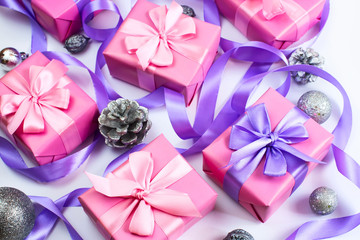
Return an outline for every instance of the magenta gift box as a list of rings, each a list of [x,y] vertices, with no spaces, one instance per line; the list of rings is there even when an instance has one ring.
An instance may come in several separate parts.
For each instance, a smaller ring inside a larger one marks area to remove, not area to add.
[[[269,44],[277,48],[282,49],[286,48],[299,39],[313,26],[319,22],[325,1],[326,0],[282,0],[283,6],[288,9],[285,13],[276,16],[269,20],[265,18],[262,12],[262,0],[215,0],[220,12],[227,18],[250,40],[261,41]]]
[[[31,0],[31,5],[37,21],[41,26],[61,42],[64,42],[67,38],[81,30],[82,25],[81,21],[80,8],[91,0],[63,0],[59,1],[49,0]]]
[[[69,90],[70,95],[68,108],[61,111],[72,120],[70,131],[70,125],[62,127],[65,128],[60,134],[45,121],[44,130],[36,133],[24,133],[23,128],[23,121],[12,136],[7,130],[8,118],[4,116],[1,120],[1,126],[10,138],[28,155],[34,158],[38,164],[43,165],[62,158],[69,154],[91,134],[94,132],[97,127],[98,108],[95,102],[77,85],[66,75],[61,76],[68,83],[61,88]],[[43,67],[48,65],[51,61],[40,52],[36,52],[17,67],[5,75],[0,81],[0,96],[15,93],[2,83],[9,78],[13,81],[16,81],[15,75],[20,75],[29,82],[29,74],[31,66],[39,66]],[[67,70],[66,66],[57,60],[52,60],[55,61]],[[74,125],[78,132],[77,136],[74,136]],[[78,142],[73,140],[78,138]]]
[[[215,204],[217,195],[212,189],[175,149],[162,134],[145,147],[140,151],[150,152],[154,163],[154,168],[151,176],[153,178],[173,159],[180,156],[182,165],[186,168],[190,167],[191,169],[187,174],[171,185],[166,188],[175,191],[188,194],[191,200],[202,216],[204,216],[212,210]],[[172,222],[167,223],[173,226],[173,232],[167,236],[155,221],[155,228],[152,236],[141,236],[133,234],[129,231],[129,227],[130,219],[127,219],[125,223],[117,230],[115,234],[110,234],[109,226],[104,223],[100,219],[105,213],[109,215],[109,211],[114,211],[113,214],[123,214],[114,210],[119,202],[123,200],[122,198],[105,196],[97,192],[93,187],[78,198],[85,211],[94,222],[101,233],[104,235],[105,239],[154,239],[158,240],[167,239],[176,239],[189,228],[201,219],[200,217],[178,217]],[[112,172],[116,175],[128,176],[129,162],[128,160]],[[152,211],[160,211],[163,215],[164,213],[159,210],[156,209]]]
[[[294,177],[288,172],[283,176],[276,177],[263,175],[265,156],[256,169],[244,183],[240,189],[238,196],[239,203],[246,209],[256,218],[264,222],[272,215],[291,194],[295,185]],[[219,185],[224,188],[224,178],[231,166],[228,166],[231,155],[234,151],[229,146],[231,126],[203,151],[203,171]],[[317,160],[322,160],[327,153],[331,145],[334,136],[313,120],[310,117],[304,124],[309,136],[305,141],[290,145],[303,153]],[[268,113],[272,131],[284,117],[294,106],[293,104],[273,89],[269,89],[253,106],[264,103]],[[305,164],[307,167],[307,176],[318,163],[310,162]]]
[[[174,58],[172,64],[168,66],[156,66],[152,63],[143,72],[136,54],[130,54],[126,48],[125,43],[125,38],[130,35],[124,32],[130,19],[134,19],[154,27],[148,13],[148,11],[160,6],[144,0],[140,0],[135,5],[127,17],[122,24],[112,40],[104,51],[104,55],[111,75],[114,77],[147,90],[152,91],[162,86],[169,88],[183,94],[187,105],[190,104],[195,94],[200,87],[216,55],[220,39],[220,27],[205,22],[195,18],[193,18],[196,28],[196,34],[194,38],[188,39],[184,43],[197,49],[202,49],[198,52],[201,56],[197,62],[171,49]],[[139,76],[143,77],[146,76],[144,80],[139,80]],[[182,19],[188,16],[182,15]],[[149,81],[153,82],[149,85]]]

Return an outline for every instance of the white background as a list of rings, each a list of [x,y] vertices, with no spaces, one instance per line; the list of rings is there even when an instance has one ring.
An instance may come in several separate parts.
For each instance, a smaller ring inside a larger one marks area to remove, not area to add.
[[[299,226],[306,221],[324,219],[349,215],[360,211],[360,191],[337,171],[333,161],[326,165],[317,167],[305,181],[302,185],[266,223],[261,223],[229,197],[202,172],[202,158],[201,153],[187,158],[190,163],[216,191],[219,196],[214,210],[184,234],[180,239],[222,240],[229,231],[238,228],[242,228],[248,231],[258,240],[266,239],[271,240],[285,239]],[[313,46],[326,60],[324,68],[340,81],[350,97],[353,109],[353,129],[346,151],[360,162],[360,157],[358,153],[360,138],[360,115],[359,59],[360,55],[359,44],[359,16],[360,2],[355,0],[332,1],[330,17],[326,26],[318,40]],[[101,175],[109,162],[122,152],[118,150],[107,148],[104,144],[99,144],[86,163],[73,174],[55,182],[45,184],[35,182],[13,171],[0,160],[0,186],[9,186],[17,188],[29,195],[47,196],[55,200],[76,188],[92,186],[83,173],[85,170],[94,174]],[[14,47],[21,51],[30,52],[30,42],[31,36],[30,25],[26,17],[22,15],[1,7],[0,12],[0,48],[9,47]],[[331,132],[341,112],[342,101],[339,92],[320,78],[317,82],[303,86],[293,85],[288,97],[294,104],[300,96],[308,90],[317,89],[322,91],[329,96],[333,104],[333,113],[331,117],[323,126]],[[308,204],[308,197],[313,190],[320,186],[327,186],[332,188],[338,193],[339,205],[336,211],[330,216],[318,216],[312,213]],[[178,138],[171,126],[165,108],[150,111],[150,116],[153,122],[153,126],[145,141],[149,142],[161,133],[165,135],[175,147],[189,147],[191,143]],[[65,215],[84,239],[89,240],[103,239],[90,220],[81,208],[70,208],[65,211]],[[244,62],[230,61],[227,66],[224,76],[217,108],[219,109],[232,91],[232,86],[241,78],[249,64]],[[134,99],[145,96],[147,92],[113,79],[109,75],[106,66],[104,72],[112,85],[124,97]],[[93,96],[89,77],[86,72],[77,68],[71,68],[69,74],[76,82]],[[75,55],[90,68],[94,70],[94,61],[99,44],[93,40],[85,52]],[[248,41],[226,20],[222,19],[222,36],[241,42]],[[257,91],[252,98],[252,102],[265,91],[269,85],[275,87],[285,78],[283,74],[273,74]],[[58,222],[48,239],[70,239],[63,222]],[[178,3],[190,5],[195,9],[198,18],[202,19],[202,1],[179,0]],[[47,33],[48,41],[48,50],[65,51],[64,46]],[[333,239],[360,239],[360,227],[351,232]],[[98,17],[97,21],[111,25],[113,17],[103,14]],[[122,13],[126,15],[129,3],[124,0],[115,1],[121,8]],[[189,108],[189,115],[193,117],[196,104],[192,104]],[[171,2],[158,0],[155,3]],[[4,74],[0,69],[0,77]]]

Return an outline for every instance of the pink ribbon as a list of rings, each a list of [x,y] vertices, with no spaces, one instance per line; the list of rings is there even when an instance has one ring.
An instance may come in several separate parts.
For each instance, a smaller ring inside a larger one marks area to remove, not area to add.
[[[198,46],[193,46],[186,41],[196,36],[196,27],[193,19],[182,14],[182,7],[173,0],[168,10],[165,5],[149,10],[149,16],[155,28],[147,24],[131,18],[127,19],[127,23],[121,27],[121,31],[130,35],[125,38],[125,44],[126,48],[130,54],[136,54],[143,70],[145,70],[149,65],[151,63],[157,66],[170,66],[173,62],[173,50],[195,61],[200,62],[203,55],[203,50]]]
[[[309,23],[309,17],[307,12],[298,3],[293,0],[244,0],[239,6],[236,13],[235,20],[235,26],[242,32],[248,36],[248,27],[252,18],[256,16],[258,12],[262,11],[262,14],[266,20],[270,21],[275,17],[280,15],[285,14],[297,25],[297,35],[300,36],[304,34],[307,31]]]
[[[8,73],[12,77],[3,78],[2,83],[15,93],[11,94],[5,94],[0,97],[0,113],[2,118],[6,119],[7,123],[7,128],[10,134],[13,134],[20,126],[23,122],[23,133],[40,133],[45,131],[45,120],[62,138],[66,149],[68,153],[72,150],[72,143],[76,142],[81,144],[81,139],[73,120],[66,114],[62,111],[68,108],[70,100],[70,90],[63,88],[71,82],[68,79],[63,77],[68,69],[61,61],[53,60],[44,67],[40,66],[31,66],[29,70],[29,81],[16,71],[12,71]]]
[[[156,176],[152,177],[154,166],[154,162],[149,152],[142,151],[130,154],[129,158],[130,174],[121,174],[111,173],[105,178],[86,173],[93,184],[96,191],[106,196],[121,198],[119,202],[99,218],[106,226],[110,226],[108,230],[113,236],[130,217],[129,232],[142,236],[149,236],[153,234],[155,223],[157,223],[167,236],[176,229],[172,226],[172,222],[182,222],[180,216],[201,217],[201,215],[192,201],[188,194],[167,188],[193,170],[189,165],[183,163],[182,157],[178,155],[171,160]]]
[[[285,11],[285,10],[282,4],[282,0],[263,0],[263,9],[262,9],[264,17],[268,20],[269,20],[276,16],[284,13]]]

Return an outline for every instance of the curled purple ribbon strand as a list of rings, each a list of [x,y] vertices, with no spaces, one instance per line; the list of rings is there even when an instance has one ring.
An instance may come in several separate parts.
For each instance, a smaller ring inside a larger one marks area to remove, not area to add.
[[[68,221],[62,213],[65,207],[75,207],[80,206],[78,199],[79,196],[89,189],[87,188],[81,188],[73,191],[60,198],[54,202],[50,199],[46,197],[33,196],[29,196],[31,200],[35,203],[35,207],[38,212],[40,212],[35,221],[35,224],[33,229],[26,239],[27,240],[41,240],[46,239],[55,225],[59,217],[64,223],[70,235],[73,240],[82,240],[81,236],[77,232]]]
[[[37,51],[46,51],[47,47],[47,43],[45,34],[42,29],[36,21],[32,13],[23,8],[23,7],[18,1],[10,0],[0,0],[0,6],[6,7],[23,14],[29,18],[32,29],[32,31],[31,52],[33,53]]]

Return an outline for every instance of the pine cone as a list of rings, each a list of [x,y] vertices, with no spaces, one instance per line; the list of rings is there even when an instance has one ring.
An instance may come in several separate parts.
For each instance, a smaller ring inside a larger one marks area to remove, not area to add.
[[[324,58],[317,53],[317,52],[310,48],[304,49],[300,47],[295,51],[292,53],[289,59],[289,64],[292,65],[297,65],[304,64],[311,65],[315,66],[321,69],[324,63]],[[292,71],[291,74],[293,80],[300,84],[305,84],[309,82],[314,82],[317,78],[317,76],[306,72],[300,71]]]
[[[106,108],[102,112],[98,119],[100,132],[105,138],[105,142],[108,146],[113,147],[122,148],[131,147],[143,141],[144,137],[149,130],[151,126],[151,122],[148,118],[148,109],[139,105],[136,101],[125,99],[120,98],[110,102]]]

